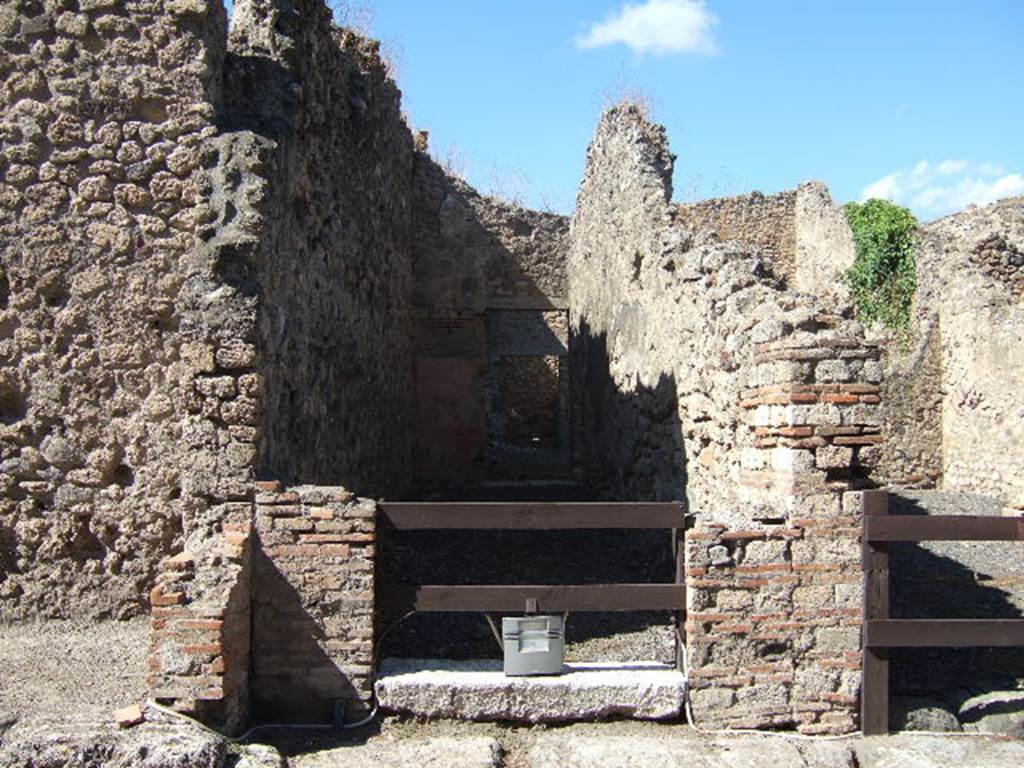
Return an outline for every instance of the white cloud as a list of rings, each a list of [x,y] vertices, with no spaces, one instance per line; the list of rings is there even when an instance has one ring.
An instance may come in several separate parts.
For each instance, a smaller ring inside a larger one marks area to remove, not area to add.
[[[957,159],[948,159],[935,164],[922,160],[909,169],[901,169],[882,177],[865,187],[861,199],[882,198],[911,208],[919,218],[930,220],[962,209],[970,204],[985,205],[1005,197],[1024,194],[1024,174],[1007,172],[1004,167],[992,162],[973,163]]]
[[[601,22],[592,23],[588,32],[575,40],[578,48],[594,48],[619,43],[623,43],[639,53],[667,54],[674,53],[691,53],[712,54],[718,52],[713,32],[719,18],[707,9],[705,0],[648,0],[641,5],[627,5]]]

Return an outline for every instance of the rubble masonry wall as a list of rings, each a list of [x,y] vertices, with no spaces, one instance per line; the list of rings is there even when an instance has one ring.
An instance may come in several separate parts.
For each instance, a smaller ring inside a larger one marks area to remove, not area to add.
[[[859,681],[859,556],[856,502],[844,503],[843,494],[861,484],[881,442],[879,349],[865,341],[860,325],[783,286],[760,255],[750,255],[740,243],[723,243],[680,226],[670,205],[672,160],[662,128],[650,125],[634,107],[619,107],[604,115],[593,140],[572,229],[568,275],[571,316],[571,354],[578,355],[580,376],[574,384],[583,430],[597,438],[583,465],[610,499],[685,499],[695,522],[687,537],[685,561],[689,612],[685,635],[697,721],[718,725],[770,727],[793,726],[807,732],[842,732],[855,728],[855,695]]]
[[[19,0],[0,9],[0,114],[0,249],[0,488],[0,617],[8,619],[38,615],[127,617],[144,611],[159,559],[181,547],[183,529],[225,517],[224,505],[245,496],[250,472],[226,455],[249,438],[232,435],[239,402],[252,389],[250,348],[246,346],[251,323],[217,273],[215,251],[196,247],[196,234],[213,220],[207,172],[220,99],[226,20],[221,4],[189,1]]]

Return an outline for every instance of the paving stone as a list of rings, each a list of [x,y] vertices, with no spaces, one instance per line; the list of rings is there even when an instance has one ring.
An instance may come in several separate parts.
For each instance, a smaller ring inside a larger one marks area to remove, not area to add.
[[[496,739],[480,736],[461,737],[439,737],[399,741],[384,739],[292,757],[289,761],[289,768],[333,768],[343,766],[359,766],[363,768],[374,768],[414,766],[418,768],[498,768],[501,764],[501,747]]]

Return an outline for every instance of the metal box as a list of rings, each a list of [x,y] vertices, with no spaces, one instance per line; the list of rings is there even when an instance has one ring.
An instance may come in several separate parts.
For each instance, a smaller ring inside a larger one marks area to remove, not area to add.
[[[562,673],[564,664],[564,624],[562,616],[527,616],[523,617],[503,617],[502,622],[502,632],[504,659],[504,672],[505,676],[556,675]]]

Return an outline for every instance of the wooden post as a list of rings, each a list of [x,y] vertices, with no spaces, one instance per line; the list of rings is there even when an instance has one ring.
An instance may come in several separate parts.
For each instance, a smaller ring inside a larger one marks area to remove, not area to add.
[[[863,525],[862,560],[864,575],[863,613],[862,648],[863,662],[861,700],[861,727],[864,735],[876,735],[889,733],[889,649],[868,647],[866,621],[889,618],[889,543],[869,541],[866,522],[870,517],[884,516],[888,514],[888,493],[884,491],[864,491],[862,498]]]

